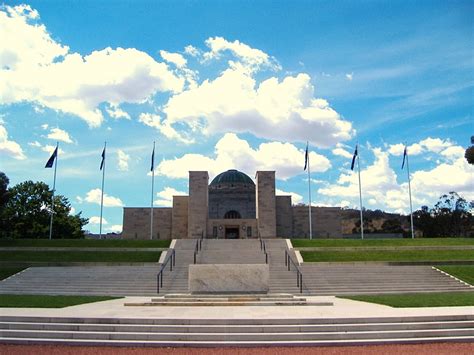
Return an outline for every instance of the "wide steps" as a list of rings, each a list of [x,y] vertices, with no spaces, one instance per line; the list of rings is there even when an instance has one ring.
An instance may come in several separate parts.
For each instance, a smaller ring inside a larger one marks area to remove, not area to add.
[[[131,346],[257,346],[306,345],[341,345],[356,344],[413,343],[440,341],[474,341],[474,314],[458,316],[384,317],[346,318],[256,319],[132,319],[37,317],[0,317],[0,342],[18,344],[49,344]]]

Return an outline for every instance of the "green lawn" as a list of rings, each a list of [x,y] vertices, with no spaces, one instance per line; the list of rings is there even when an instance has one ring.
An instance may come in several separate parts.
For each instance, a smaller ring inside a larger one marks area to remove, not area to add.
[[[17,273],[25,269],[24,267],[0,267],[0,280],[2,280],[8,278],[8,277]]]
[[[421,238],[419,239],[385,239],[373,240],[367,239],[363,240],[351,239],[316,239],[312,240],[304,239],[292,239],[291,241],[294,247],[374,247],[378,246],[382,247],[401,246],[453,246],[474,245],[474,238]]]
[[[0,239],[0,247],[83,247],[81,248],[92,247],[99,248],[97,247],[118,248],[168,248],[171,242],[170,240],[111,240],[113,239],[105,240],[79,239],[55,239],[51,240],[45,239]]]
[[[472,285],[474,285],[474,265],[452,265],[454,266],[448,265],[450,266],[437,266],[437,268],[446,272]]]
[[[433,307],[456,306],[474,306],[474,292],[453,292],[449,293],[429,293],[407,294],[374,295],[341,296],[337,296],[340,298],[344,298],[354,300],[386,305],[397,308],[414,307]]]
[[[388,251],[384,250],[342,251],[321,251],[300,251],[305,262],[339,262],[370,261],[397,262],[434,261],[469,261],[474,260],[474,250],[402,250]]]
[[[37,295],[0,295],[0,307],[33,308],[62,308],[70,306],[88,303],[97,302],[121,298],[121,297],[91,296],[59,296]]]
[[[7,251],[0,251],[0,261],[21,262],[29,263],[27,262],[156,262],[159,260],[161,252],[151,252],[143,251],[133,252],[126,252],[112,251],[114,252],[100,251],[17,251],[13,252]]]

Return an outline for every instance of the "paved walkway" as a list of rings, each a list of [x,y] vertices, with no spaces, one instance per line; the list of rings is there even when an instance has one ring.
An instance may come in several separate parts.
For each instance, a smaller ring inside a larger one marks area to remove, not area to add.
[[[332,302],[335,306],[263,306],[187,307],[125,307],[123,303],[149,301],[151,297],[132,297],[80,305],[57,309],[25,308],[0,308],[0,316],[33,316],[56,317],[83,317],[150,318],[201,319],[271,319],[286,318],[290,319],[301,318],[352,318],[385,317],[428,316],[455,315],[474,315],[474,307],[438,307],[416,308],[394,308],[387,306],[338,298],[330,296],[322,297],[305,297],[309,300],[316,302]]]

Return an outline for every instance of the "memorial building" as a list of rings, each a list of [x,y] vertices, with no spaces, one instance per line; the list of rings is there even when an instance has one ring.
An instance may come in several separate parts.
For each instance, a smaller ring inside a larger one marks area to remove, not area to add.
[[[153,239],[199,238],[202,234],[205,238],[233,239],[244,238],[273,238],[277,237],[290,238],[309,238],[309,218],[308,205],[292,205],[291,195],[283,196],[276,195],[275,182],[275,171],[256,171],[255,182],[245,173],[235,170],[228,170],[218,175],[209,183],[208,171],[189,171],[189,196],[173,196],[172,207],[153,208]],[[342,237],[341,209],[337,207],[312,207],[312,226],[313,238]],[[125,207],[124,212],[122,238],[127,239],[150,239],[151,207]]]

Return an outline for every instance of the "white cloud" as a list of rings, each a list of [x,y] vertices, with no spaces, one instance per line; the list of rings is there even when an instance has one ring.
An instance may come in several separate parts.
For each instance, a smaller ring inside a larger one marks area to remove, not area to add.
[[[22,160],[27,159],[21,147],[17,142],[9,140],[8,135],[6,128],[2,125],[0,125],[0,151],[1,155],[5,155],[13,158],[18,160]]]
[[[43,146],[37,141],[32,141],[34,142],[29,142],[28,145],[33,147],[40,148]]]
[[[276,195],[290,195],[292,198],[292,204],[297,204],[303,202],[303,197],[297,193],[293,192],[288,192],[278,189],[276,189]]]
[[[44,124],[42,126],[41,124],[41,128],[44,130],[47,130],[49,126],[48,124]]]
[[[92,203],[100,205],[101,201],[101,189],[97,188],[98,189],[93,189],[91,190],[87,193],[85,198],[77,197],[78,201],[81,203],[85,201],[86,202]],[[119,198],[107,195],[108,194],[104,193],[104,198],[103,203],[104,207],[123,207],[124,205],[122,201]]]
[[[156,205],[168,207],[172,206],[173,198],[173,196],[186,195],[188,194],[170,187],[165,187],[164,189],[156,194],[159,199],[155,200],[154,203]]]
[[[105,109],[109,116],[115,119],[121,119],[121,118],[129,120],[131,119],[130,115],[126,112],[121,109],[118,105],[110,105],[110,107]]]
[[[455,191],[468,200],[474,199],[474,183],[472,177],[474,173],[474,168],[467,163],[461,153],[464,148],[457,146],[450,146],[439,153],[444,162],[440,162],[437,166],[431,169],[414,171],[411,175],[411,181],[413,204],[413,208],[417,209],[422,205],[434,205],[440,196],[451,191]],[[409,198],[406,171],[400,171],[399,183],[395,172],[389,165],[388,153],[395,155],[393,145],[385,152],[378,148],[373,149],[375,159],[374,163],[361,171],[363,204],[369,204],[371,208],[379,208],[389,211],[409,213]],[[335,184],[327,184],[317,192],[329,197],[342,197],[351,201],[343,201],[347,205],[358,205],[358,198],[359,194],[357,174],[353,172],[343,172]],[[422,143],[427,139],[419,143],[426,149],[427,145]],[[437,141],[436,147],[440,146]]]
[[[173,64],[178,68],[182,68],[186,67],[187,61],[181,54],[168,52],[164,50],[160,50],[160,56],[166,61]]]
[[[290,143],[273,142],[263,143],[259,145],[257,149],[253,149],[248,142],[240,138],[235,134],[231,133],[227,133],[215,144],[215,157],[209,157],[198,154],[186,154],[182,157],[171,160],[164,160],[157,166],[157,173],[172,178],[187,178],[189,170],[206,170],[210,172],[211,177],[216,175],[223,171],[233,168],[249,173],[252,175],[258,170],[277,170],[277,178],[284,180],[296,175],[303,173],[304,159],[305,154],[303,149],[299,149]],[[328,159],[324,156],[311,151],[310,154],[310,159],[313,172],[323,172],[329,169],[331,165]]]
[[[100,223],[100,217],[98,216],[94,216],[89,218],[89,224],[94,224],[99,225]],[[108,223],[105,218],[102,217],[102,223],[103,225],[108,224]]]
[[[433,138],[429,137],[423,140],[422,140],[407,147],[407,152],[409,156],[419,155],[424,152],[440,153],[444,149],[453,146],[453,143],[448,140],[443,140],[439,138]],[[399,156],[403,155],[405,144],[400,143],[390,145],[388,150],[390,154],[395,156]]]
[[[52,145],[44,145],[46,146],[41,146],[41,150],[47,153],[52,154],[56,148],[56,146]],[[60,149],[59,147],[58,154],[61,155],[65,153],[61,148]]]
[[[345,76],[347,80],[352,81],[353,79],[353,72],[351,73],[346,73]]]
[[[115,233],[121,233],[123,229],[123,226],[120,224],[116,225],[113,225],[109,227],[106,228],[107,231]]]
[[[353,155],[353,154],[344,149],[340,147],[338,147],[334,149],[333,148],[332,152],[334,155],[341,156],[348,159],[352,159]]]
[[[124,102],[135,103],[142,103],[157,92],[179,92],[183,88],[184,80],[171,72],[166,64],[157,62],[147,54],[132,48],[107,48],[85,55],[69,52],[69,48],[58,43],[51,38],[44,25],[35,24],[32,20],[31,12],[28,7],[21,11],[15,11],[13,7],[6,6],[4,11],[0,11],[0,65],[2,78],[0,82],[0,103],[6,104],[26,101],[55,110],[75,115],[86,121],[89,126],[94,127],[100,126],[103,120],[102,112],[99,108],[100,104],[106,102],[112,105],[117,105]]]
[[[162,134],[166,137],[170,139],[175,139],[182,142],[186,144],[190,144],[194,142],[194,140],[186,137],[184,134],[179,133],[171,126],[165,120],[164,124],[160,115],[148,113],[141,113],[139,116],[139,121],[147,126],[152,127],[158,130]]]
[[[266,67],[273,70],[280,70],[281,68],[275,58],[271,57],[263,51],[251,47],[237,40],[231,42],[221,37],[207,38],[205,43],[210,49],[210,51],[203,54],[205,60],[219,59],[222,53],[227,51],[232,53],[241,63],[244,66],[249,70],[254,70]]]
[[[72,139],[70,138],[69,133],[64,130],[57,128],[52,128],[47,136],[48,139],[59,141],[67,143],[73,143]]]
[[[350,139],[354,133],[350,122],[342,119],[338,113],[330,107],[326,100],[314,97],[314,89],[308,74],[300,74],[296,76],[287,76],[281,81],[274,77],[257,84],[256,80],[245,70],[235,69],[227,69],[219,77],[212,81],[206,80],[197,87],[172,96],[162,110],[167,115],[162,124],[171,127],[176,124],[183,123],[194,132],[208,134],[231,132],[249,132],[259,137],[288,141],[309,141],[313,145],[321,147],[328,147],[342,141]],[[319,132],[312,135],[308,132]]]
[[[201,53],[201,51],[195,47],[191,45],[189,45],[184,48],[185,53],[193,57],[196,57],[200,55]]]
[[[129,165],[130,155],[126,154],[123,150],[119,149],[118,148],[117,153],[118,167],[116,168],[120,171],[128,171],[129,169]]]

